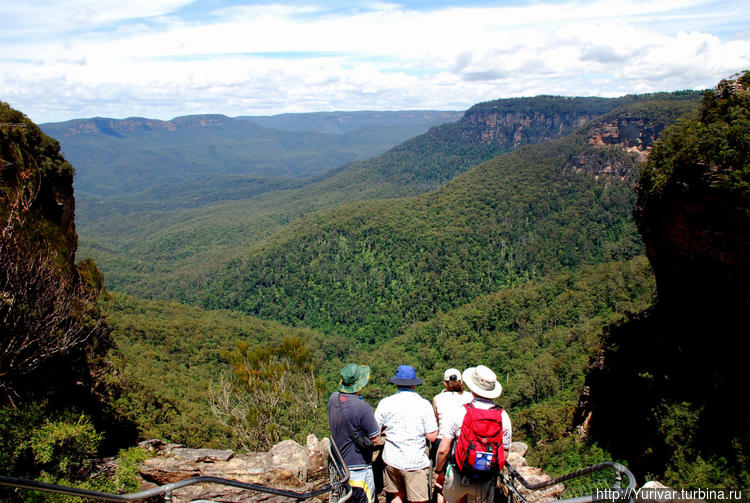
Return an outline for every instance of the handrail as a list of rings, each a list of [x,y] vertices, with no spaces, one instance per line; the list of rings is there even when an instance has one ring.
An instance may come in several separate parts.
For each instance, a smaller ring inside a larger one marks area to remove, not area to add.
[[[567,503],[584,503],[598,501],[626,499],[630,499],[632,496],[637,484],[634,476],[628,469],[619,463],[611,462],[605,462],[590,466],[549,480],[534,484],[527,481],[510,463],[506,462],[506,468],[507,468],[512,480],[517,480],[527,489],[533,491],[542,489],[562,483],[566,481],[609,468],[613,469],[616,473],[615,481],[613,487],[605,491],[601,491],[601,495],[595,494],[560,500]],[[521,500],[526,501],[514,485],[510,483],[509,487]],[[623,474],[627,480],[627,486],[622,488]]]
[[[171,501],[173,491],[188,486],[201,483],[211,483],[287,497],[298,500],[306,500],[327,492],[338,489],[345,485],[348,489],[348,493],[338,500],[343,503],[351,496],[351,488],[348,483],[350,474],[347,466],[332,437],[329,444],[329,458],[339,480],[321,488],[303,493],[264,486],[263,485],[210,476],[200,476],[190,478],[131,494],[118,495],[78,488],[69,487],[0,475],[0,486],[14,487],[31,490],[35,490],[85,498],[92,498],[105,501],[118,502],[125,502],[136,501],[160,495],[165,495],[165,501]]]

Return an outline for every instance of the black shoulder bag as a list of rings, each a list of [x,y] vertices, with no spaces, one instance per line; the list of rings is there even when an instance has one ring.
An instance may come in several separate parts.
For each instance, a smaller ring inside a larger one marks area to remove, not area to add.
[[[355,434],[352,427],[345,410],[341,404],[341,392],[337,398],[338,408],[343,417],[353,439],[353,442],[355,446],[360,452],[364,450],[370,450],[374,447],[374,443],[372,441],[367,435],[363,434]]]

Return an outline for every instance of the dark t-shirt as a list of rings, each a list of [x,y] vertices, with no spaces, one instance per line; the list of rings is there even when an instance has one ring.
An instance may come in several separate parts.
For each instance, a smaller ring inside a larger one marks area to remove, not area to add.
[[[372,407],[356,394],[334,392],[329,399],[328,407],[331,435],[339,449],[345,462],[349,468],[359,468],[371,465],[371,454],[366,460],[355,447],[350,430],[346,423],[347,416],[353,432],[357,435],[363,434],[369,437],[374,437],[380,432],[380,428],[375,419]],[[346,418],[343,414],[342,408],[346,412]],[[337,404],[338,400],[341,406]]]

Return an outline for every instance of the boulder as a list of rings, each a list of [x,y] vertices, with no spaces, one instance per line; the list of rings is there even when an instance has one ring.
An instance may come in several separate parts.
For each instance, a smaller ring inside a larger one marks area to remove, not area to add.
[[[562,484],[558,484],[542,489],[532,491],[519,484],[518,488],[520,492],[529,503],[541,503],[555,500],[562,495],[566,487]],[[531,484],[537,484],[551,480],[550,476],[546,474],[539,468],[528,466],[521,466],[516,469],[524,479]]]
[[[509,464],[515,468],[518,468],[522,466],[527,466],[528,464],[525,458],[520,453],[511,451],[508,456],[507,461]]]
[[[314,480],[327,479],[328,475],[327,460],[327,443],[319,441],[315,435],[311,434],[307,436],[306,449],[308,461],[308,480]],[[327,438],[323,440],[327,442]]]
[[[198,476],[209,476],[223,478],[297,492],[306,492],[326,484],[328,479],[326,458],[321,444],[314,436],[309,436],[305,448],[290,439],[273,446],[268,453],[254,453],[236,454],[228,450],[202,449],[191,449],[158,441],[148,441],[141,446],[157,454],[157,457],[146,460],[141,468],[141,475],[144,482],[144,488],[162,485]],[[178,503],[196,500],[207,500],[227,502],[249,502],[292,503],[294,499],[215,484],[198,484],[173,491],[173,503]]]
[[[519,441],[515,441],[511,443],[510,449],[510,453],[516,453],[521,456],[525,456],[529,448],[527,444]]]

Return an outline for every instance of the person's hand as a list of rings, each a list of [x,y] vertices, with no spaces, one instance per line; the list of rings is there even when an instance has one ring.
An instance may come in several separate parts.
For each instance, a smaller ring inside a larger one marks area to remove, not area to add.
[[[441,489],[443,488],[443,486],[445,478],[445,473],[443,472],[444,473],[439,473],[434,477],[433,484],[436,488]]]

